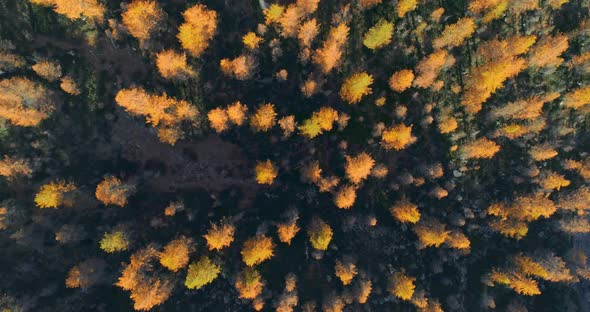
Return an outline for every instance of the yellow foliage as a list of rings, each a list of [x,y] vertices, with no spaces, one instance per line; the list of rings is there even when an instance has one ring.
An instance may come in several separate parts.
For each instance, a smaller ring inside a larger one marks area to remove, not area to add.
[[[218,133],[225,131],[228,127],[228,123],[229,117],[226,111],[222,108],[218,107],[209,111],[207,116],[212,128]]]
[[[427,247],[433,246],[438,247],[443,244],[451,232],[446,230],[446,225],[442,223],[435,219],[429,219],[425,220],[423,218],[420,222],[413,226],[413,230],[417,235],[422,246]]]
[[[256,181],[260,184],[266,184],[270,185],[278,175],[278,171],[270,160],[263,161],[258,162],[255,169],[256,175]]]
[[[186,278],[184,284],[188,289],[199,289],[204,286],[211,283],[212,281],[216,279],[221,271],[221,267],[213,262],[206,256],[202,256],[198,262],[194,262],[190,264],[188,270]]]
[[[346,156],[345,157],[346,162],[345,167],[345,172],[348,179],[352,182],[356,184],[367,178],[370,174],[375,162],[372,157],[368,154],[363,152],[354,157]]]
[[[297,226],[296,220],[292,220],[292,221],[284,223],[281,223],[277,225],[277,232],[280,241],[289,245],[291,244],[291,241],[299,231],[300,230],[299,226]]]
[[[328,246],[332,239],[333,232],[330,226],[318,217],[314,217],[311,222],[308,228],[307,233],[309,237],[309,241],[314,248],[318,250],[327,250]]]
[[[371,94],[372,90],[370,87],[373,82],[372,76],[365,72],[354,74],[346,79],[341,88],[340,93],[340,97],[348,103],[353,104],[357,103],[366,95]]]
[[[260,274],[257,270],[251,267],[247,267],[239,273],[236,278],[235,286],[239,293],[239,298],[250,299],[254,299],[263,291],[264,283]]]
[[[319,25],[316,19],[314,18],[305,22],[299,27],[297,35],[299,42],[302,47],[310,47],[313,41],[319,32]]]
[[[30,177],[33,171],[31,167],[29,162],[23,159],[14,158],[9,156],[5,156],[0,162],[0,175],[10,179],[14,178],[18,176],[28,176]]]
[[[66,16],[71,19],[77,19],[83,16],[99,21],[102,21],[106,8],[97,0],[79,0],[75,1],[69,0],[29,0],[30,2],[41,5],[52,6],[55,12]]]
[[[217,224],[211,224],[211,226],[207,233],[208,234],[203,235],[206,241],[209,250],[220,250],[226,247],[230,246],[234,239],[235,227],[227,222],[221,222]]]
[[[511,219],[492,220],[489,225],[491,228],[505,236],[517,239],[517,240],[522,238],[526,236],[528,232],[528,227],[525,222]]]
[[[558,153],[550,144],[544,143],[546,144],[539,144],[531,147],[528,153],[535,161],[544,161],[552,158],[558,155]]]
[[[334,122],[338,120],[338,112],[332,108],[330,107],[322,107],[318,111],[313,113],[312,118],[312,119],[317,120],[317,121],[320,126],[322,130],[328,131],[332,130],[333,124]]]
[[[189,260],[189,255],[192,249],[192,240],[183,236],[170,242],[164,247],[163,251],[159,254],[159,258],[161,265],[173,272],[176,272],[180,269],[184,268],[188,264]]]
[[[417,139],[412,134],[412,125],[408,126],[404,124],[400,124],[395,126],[385,129],[382,134],[381,141],[381,146],[386,149],[393,149],[398,151],[403,149],[414,143]]]
[[[66,76],[61,79],[60,88],[65,92],[71,95],[78,95],[81,93],[78,86],[71,76]]]
[[[41,61],[32,66],[33,71],[38,75],[43,78],[49,81],[56,81],[60,78],[62,74],[62,70],[59,64],[47,61]]]
[[[397,272],[392,275],[390,282],[391,285],[389,289],[389,292],[398,298],[406,301],[411,299],[414,293],[415,287],[414,283],[416,278],[407,275],[401,272]]]
[[[279,19],[278,22],[281,27],[281,33],[280,31],[281,36],[288,38],[289,37],[295,37],[297,34],[301,19],[303,18],[304,14],[303,10],[296,5],[292,4],[287,7],[287,9],[283,13]]]
[[[539,9],[539,0],[511,0],[510,3],[509,10],[514,14],[519,14],[523,13],[527,11],[535,10]]]
[[[159,52],[156,56],[156,64],[159,72],[163,78],[168,79],[175,79],[182,80],[186,79],[195,75],[194,69],[187,64],[187,59],[186,54],[182,53],[178,53],[171,49]]]
[[[385,20],[381,19],[372,27],[366,32],[363,38],[363,43],[368,49],[375,50],[383,47],[390,43],[393,35],[394,28],[394,24]]]
[[[55,110],[54,103],[52,99],[52,93],[42,85],[26,78],[18,77],[13,77],[6,79],[0,80],[0,117],[7,119],[14,125],[27,127],[36,126],[43,120],[48,118],[49,114]]]
[[[590,85],[584,86],[569,92],[565,95],[564,100],[564,105],[569,108],[578,109],[590,104]]]
[[[406,90],[411,87],[415,76],[412,70],[406,69],[394,73],[390,78],[388,82],[391,89],[397,92],[402,92]]]
[[[418,64],[415,69],[416,77],[413,83],[414,86],[424,88],[430,87],[435,81],[439,73],[445,66],[450,66],[451,57],[446,50],[438,50],[423,58]]]
[[[545,5],[547,5],[553,9],[558,9],[566,3],[567,3],[571,0],[547,0],[546,2],[545,0]]]
[[[460,19],[454,24],[446,26],[443,32],[439,38],[435,39],[433,45],[435,49],[439,49],[445,47],[455,47],[459,46],[463,43],[465,39],[469,38],[475,31],[476,26],[474,20],[468,17],[465,17]]]
[[[245,80],[251,77],[256,66],[256,61],[251,55],[245,54],[237,57],[231,60],[229,59],[222,59],[220,62],[220,66],[223,73],[228,76],[240,80]]]
[[[503,0],[471,0],[468,7],[469,11],[470,11],[474,13],[481,13],[482,11],[490,9],[495,7],[499,5]]]
[[[418,2],[418,0],[398,0],[396,10],[397,8],[397,13],[398,17],[403,18],[407,13],[412,11],[416,9]]]
[[[265,24],[269,25],[273,23],[277,23],[280,19],[283,14],[284,10],[284,7],[275,3],[272,3],[268,8],[264,10],[265,22]]]
[[[235,102],[227,106],[226,112],[230,122],[231,122],[237,126],[239,126],[243,125],[246,119],[246,115],[248,108],[247,106],[238,101]]]
[[[179,32],[177,36],[183,48],[189,52],[193,57],[199,57],[208,46],[215,33],[217,25],[217,14],[215,11],[207,9],[206,5],[197,4],[183,12],[184,22],[179,28]]]
[[[510,279],[510,283],[509,287],[519,294],[529,296],[537,295],[542,294],[538,287],[538,283],[534,279],[528,278],[522,275],[518,274],[513,274]]]
[[[545,37],[538,41],[530,53],[528,60],[529,67],[538,68],[548,66],[558,66],[562,64],[564,60],[559,56],[568,49],[569,45],[567,36],[559,34],[551,37]]]
[[[295,119],[293,115],[289,115],[282,118],[278,121],[279,126],[283,132],[283,137],[287,138],[288,137],[295,131],[296,125]]]
[[[453,117],[445,117],[447,118],[442,118],[437,125],[439,130],[441,134],[446,134],[450,133],[454,131],[458,128],[458,124],[457,120]]]
[[[543,189],[548,190],[555,190],[559,191],[562,187],[566,187],[570,185],[570,181],[566,179],[564,175],[559,174],[553,171],[549,171],[542,175],[543,176],[539,183]]]
[[[372,289],[372,283],[370,280],[366,279],[360,279],[362,280],[358,280],[355,286],[354,291],[355,295],[355,299],[359,304],[363,304],[367,302],[368,298],[371,293]]]
[[[22,67],[26,65],[26,62],[24,58],[18,55],[4,51],[0,51],[0,70],[6,72],[10,72],[14,70]]]
[[[445,242],[449,247],[457,249],[469,249],[470,247],[470,242],[468,238],[462,232],[458,231],[452,231],[446,239]]]
[[[323,73],[327,73],[336,67],[342,56],[343,52],[343,48],[348,36],[349,28],[346,24],[342,23],[337,26],[331,28],[327,40],[323,43],[321,48],[315,51],[313,56],[312,61],[319,66]]]
[[[103,237],[99,243],[101,249],[108,253],[112,253],[126,250],[129,248],[130,242],[128,237],[125,232],[121,231],[114,231],[109,233],[105,233]]]
[[[508,7],[509,3],[510,0],[503,0],[495,6],[488,12],[483,16],[482,21],[485,24],[490,22],[501,17],[504,13]]]
[[[249,266],[253,266],[261,263],[269,259],[273,256],[273,251],[276,245],[273,243],[271,238],[264,236],[257,236],[247,240],[244,244],[241,252],[244,263]]]
[[[121,180],[112,176],[107,177],[97,185],[95,195],[97,199],[106,205],[110,204],[119,206],[124,207],[127,203],[128,198],[134,190],[134,187],[131,185],[123,184]]]
[[[354,277],[356,276],[358,272],[357,273],[356,265],[353,263],[348,261],[344,262],[340,261],[341,260],[336,260],[335,267],[335,274],[341,281],[343,285],[349,285]]]
[[[163,16],[163,12],[159,6],[158,3],[152,0],[135,0],[130,3],[122,14],[122,21],[131,35],[136,38],[142,40],[148,40],[151,34],[162,20]]]
[[[479,159],[483,158],[487,159],[491,158],[500,150],[500,146],[493,141],[486,138],[481,138],[474,141],[468,143],[462,146],[461,150],[463,155],[466,159]]]
[[[334,201],[337,207],[341,209],[349,209],[353,206],[356,199],[356,190],[353,186],[349,185],[346,185],[341,187],[337,193],[335,193],[334,197]]]
[[[248,32],[247,34],[243,36],[242,41],[245,46],[250,49],[253,50],[257,49],[262,41],[263,41],[263,38],[259,37],[253,32]]]
[[[53,181],[49,183],[42,186],[39,191],[35,196],[34,200],[36,204],[40,208],[56,208],[64,203],[64,194],[72,191],[76,190],[76,186],[72,183],[68,183],[61,181]]]
[[[397,202],[390,208],[390,213],[400,222],[405,223],[409,223],[416,224],[420,219],[421,215],[418,209],[417,205],[414,204],[406,200],[402,200]]]
[[[276,117],[277,115],[274,109],[274,104],[268,103],[260,106],[254,114],[250,119],[250,124],[253,129],[257,132],[266,132],[275,125],[276,121]]]

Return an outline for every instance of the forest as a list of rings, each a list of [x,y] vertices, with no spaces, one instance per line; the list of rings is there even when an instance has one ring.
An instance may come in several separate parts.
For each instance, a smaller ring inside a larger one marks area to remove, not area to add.
[[[351,311],[456,312],[589,312],[590,307],[590,0],[0,0],[0,312],[59,311],[206,311],[347,312]]]

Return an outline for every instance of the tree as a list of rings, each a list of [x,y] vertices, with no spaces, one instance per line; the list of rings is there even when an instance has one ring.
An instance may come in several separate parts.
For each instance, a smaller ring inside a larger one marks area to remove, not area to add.
[[[492,118],[501,118],[523,120],[529,120],[537,118],[541,116],[543,107],[545,103],[551,102],[560,96],[560,94],[554,91],[553,93],[549,93],[544,96],[534,96],[526,99],[518,100],[514,102],[511,102],[502,107],[494,108],[491,113]]]
[[[271,185],[274,180],[278,175],[278,171],[277,169],[270,160],[265,160],[267,161],[262,161],[258,162],[255,169],[256,177],[256,181],[260,184],[266,184]]]
[[[545,37],[538,41],[533,47],[528,60],[528,65],[534,68],[537,68],[549,66],[558,66],[562,64],[564,60],[559,56],[568,49],[568,38],[564,35],[559,34],[551,37]]]
[[[411,299],[415,289],[414,283],[417,278],[409,276],[402,272],[396,272],[391,276],[390,281],[389,292],[398,298],[407,301]]]
[[[355,104],[359,102],[366,95],[371,94],[372,90],[370,87],[373,82],[372,76],[365,72],[356,73],[346,79],[341,88],[339,93],[341,98],[349,104]]]
[[[302,47],[310,47],[313,41],[319,33],[319,26],[316,19],[314,18],[304,22],[300,27],[299,25],[297,36],[299,43]]]
[[[242,37],[242,41],[245,46],[249,49],[252,50],[256,50],[259,46],[260,44],[263,40],[263,38],[257,36],[256,33],[252,32],[248,32],[247,34]]]
[[[185,80],[194,76],[195,72],[193,68],[187,64],[187,58],[185,53],[178,53],[171,49],[157,53],[156,58],[156,65],[160,74],[163,78],[168,79]]]
[[[268,8],[263,11],[265,18],[265,24],[268,25],[279,22],[279,20],[283,14],[284,10],[284,7],[278,4],[274,3],[268,7]]]
[[[200,56],[208,46],[215,33],[217,26],[217,12],[210,10],[204,5],[198,4],[189,8],[183,12],[184,23],[180,25],[179,32],[177,36],[183,48],[188,51],[191,56],[196,57]]]
[[[244,263],[248,266],[253,266],[261,263],[269,259],[273,256],[275,245],[270,237],[263,236],[257,236],[248,239],[244,244],[241,252]]]
[[[226,247],[230,246],[234,239],[235,227],[226,221],[222,221],[216,224],[212,224],[207,233],[208,234],[203,235],[207,243],[209,250],[220,250]]]
[[[159,6],[158,3],[152,0],[135,0],[130,3],[122,14],[122,21],[131,35],[140,40],[145,40],[149,39],[151,35],[161,22],[163,18],[163,12]]]
[[[455,47],[459,46],[463,43],[465,39],[469,38],[475,31],[476,26],[474,20],[468,17],[465,17],[458,20],[455,24],[447,25],[444,30],[440,37],[434,40],[433,45],[435,49],[438,49],[446,47]]]
[[[318,217],[314,217],[308,226],[307,233],[309,237],[309,240],[313,247],[318,250],[327,250],[329,244],[332,239],[333,232],[330,226]]]
[[[248,110],[248,107],[240,102],[241,101],[237,101],[227,106],[226,112],[228,116],[230,123],[231,121],[234,125],[239,126],[243,125],[247,117],[246,114]]]
[[[394,28],[394,24],[385,20],[381,19],[372,27],[365,33],[363,40],[363,44],[368,48],[372,50],[376,50],[385,46],[390,43],[393,35]]]
[[[62,75],[62,70],[60,65],[56,63],[47,61],[41,61],[32,66],[33,71],[38,75],[43,78],[49,81],[53,82],[59,80]]]
[[[397,8],[397,14],[399,18],[403,18],[407,13],[412,11],[416,9],[418,2],[418,0],[398,0],[396,10]]]
[[[403,69],[394,73],[389,80],[389,85],[392,90],[400,93],[406,90],[411,87],[414,79],[414,74],[411,70],[407,69]]]
[[[570,181],[566,179],[564,175],[559,174],[553,171],[548,171],[543,174],[539,183],[542,188],[546,190],[555,190],[559,191],[562,187],[566,187],[570,185]]]
[[[34,200],[36,204],[39,208],[57,208],[63,204],[64,204],[65,198],[64,196],[69,192],[75,191],[78,188],[72,183],[67,183],[63,181],[53,181],[42,186],[38,192],[35,196]]]
[[[372,284],[371,280],[367,279],[357,279],[356,283],[353,286],[353,290],[355,297],[356,302],[360,303],[358,304],[363,304],[367,302],[368,298],[371,293],[372,289]]]
[[[135,191],[135,187],[129,184],[125,184],[119,179],[113,176],[108,176],[101,182],[97,186],[95,194],[97,199],[106,205],[110,204],[119,206],[124,207],[127,203],[128,199]]]
[[[343,185],[334,196],[334,201],[337,207],[341,209],[349,209],[353,206],[356,199],[356,190],[354,186],[350,185]]]
[[[275,125],[276,121],[276,117],[277,115],[274,109],[274,104],[267,103],[260,106],[255,113],[250,119],[250,124],[253,129],[257,132],[266,132]]]
[[[435,81],[439,73],[443,68],[451,66],[454,62],[454,58],[445,50],[438,50],[423,58],[418,64],[415,69],[416,77],[413,82],[413,86],[422,88],[426,88],[431,86]]]
[[[225,109],[219,107],[209,111],[207,116],[212,128],[218,133],[222,132],[228,129],[228,123],[229,117]]]
[[[277,224],[277,232],[280,241],[289,245],[290,245],[292,240],[300,230],[300,228],[297,224],[297,219],[294,219],[287,222]]]
[[[185,267],[189,261],[189,255],[193,248],[192,245],[193,241],[190,239],[183,236],[170,242],[165,246],[163,251],[159,254],[159,258],[161,265],[165,267],[171,271],[176,272],[180,269]]]
[[[99,243],[101,249],[108,253],[112,253],[117,252],[124,251],[128,249],[130,244],[130,241],[127,234],[121,230],[116,230],[109,233],[105,233],[103,237]]]
[[[323,73],[329,73],[339,62],[343,54],[343,49],[347,39],[349,31],[349,28],[346,24],[342,23],[337,26],[331,28],[327,39],[323,43],[320,49],[315,51],[312,57],[312,62],[318,65]]]
[[[356,276],[358,272],[354,263],[349,259],[343,261],[339,260],[336,260],[334,271],[335,269],[335,274],[341,281],[343,285],[349,285],[354,277]]]
[[[361,181],[366,179],[370,174],[375,162],[371,156],[364,152],[353,157],[345,156],[345,162],[346,160],[345,168],[345,172],[347,177],[352,183],[359,184]]]
[[[532,159],[536,161],[544,161],[553,158],[558,155],[558,152],[549,144],[547,143],[543,143],[545,144],[538,144],[531,147],[528,152]]]
[[[405,223],[409,223],[416,224],[420,219],[421,214],[420,213],[417,206],[407,200],[400,200],[393,205],[390,209],[390,213],[400,222]]]
[[[452,248],[459,249],[469,249],[470,247],[470,242],[467,236],[461,232],[456,230],[455,231],[451,231],[449,235],[447,236],[445,240],[445,244]]]
[[[286,138],[290,137],[295,130],[297,124],[293,115],[289,115],[282,118],[278,121],[279,126],[283,132],[283,137]]]
[[[227,76],[232,77],[239,80],[245,80],[251,78],[257,65],[255,60],[252,56],[248,54],[244,54],[237,57],[233,59],[222,59],[220,62],[220,66],[223,73]]]
[[[281,27],[280,35],[287,38],[296,36],[299,26],[300,22],[303,17],[304,13],[302,9],[298,6],[294,4],[290,4],[283,13],[278,20],[278,22]]]
[[[6,79],[0,80],[0,117],[7,119],[14,125],[27,127],[36,126],[42,121],[49,117],[49,114],[55,110],[55,106],[52,93],[42,85],[26,78],[18,77],[14,77]]]
[[[400,124],[389,128],[387,128],[383,131],[381,139],[381,146],[386,149],[393,149],[398,151],[403,149],[412,144],[416,141],[416,137],[412,136],[412,129],[413,125],[407,126],[404,124]]]
[[[66,76],[61,79],[60,88],[65,92],[71,95],[77,95],[81,94],[81,92],[77,84],[72,77],[68,76]]]
[[[3,159],[0,160],[0,176],[3,176],[10,180],[20,176],[30,177],[33,171],[31,167],[30,162],[26,160],[12,157],[5,155]]]
[[[79,0],[75,1],[67,0],[28,0],[33,3],[52,7],[56,13],[62,14],[73,20],[85,16],[100,22],[103,20],[104,13],[106,9],[98,0]]]
[[[486,138],[481,138],[474,141],[468,143],[462,146],[461,151],[464,158],[469,159],[480,159],[482,158],[487,159],[491,158],[500,150],[500,146],[493,141]]]
[[[103,260],[95,258],[91,258],[79,263],[70,269],[68,273],[67,277],[65,281],[66,287],[71,288],[78,288],[87,289],[101,282],[104,277],[106,265],[106,262]]]
[[[469,4],[468,8],[470,12],[477,13],[481,13],[482,11],[490,9],[496,6],[503,1],[501,0],[471,0]]]
[[[250,299],[254,299],[263,291],[264,283],[260,274],[257,270],[251,267],[246,267],[237,275],[236,279],[235,286],[239,293],[239,298]]]
[[[575,109],[579,109],[585,106],[590,103],[590,85],[584,86],[567,93],[564,97],[564,105],[569,108]]]
[[[218,276],[221,271],[221,267],[213,262],[206,256],[202,256],[198,262],[194,262],[190,264],[188,270],[185,282],[185,286],[189,289],[199,289],[204,286],[209,284],[215,280]]]
[[[307,119],[303,121],[303,122],[298,128],[298,129],[302,135],[306,136],[307,138],[312,139],[319,135],[323,133],[322,127],[318,118],[314,118],[314,116],[312,116],[312,118]]]
[[[23,67],[27,64],[25,60],[22,56],[5,51],[0,50],[0,70],[6,72],[12,72],[18,69]]]
[[[446,225],[437,220],[432,218],[427,219],[423,219],[413,226],[413,230],[416,234],[420,242],[421,246],[426,247],[432,247],[430,246],[438,247],[443,244],[451,232],[446,230]]]

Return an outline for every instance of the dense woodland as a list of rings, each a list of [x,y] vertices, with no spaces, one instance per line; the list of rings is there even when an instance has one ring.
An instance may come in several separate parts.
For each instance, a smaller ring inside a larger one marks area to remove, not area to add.
[[[590,311],[590,44],[590,0],[198,0],[0,0],[0,312],[37,311],[405,311]]]

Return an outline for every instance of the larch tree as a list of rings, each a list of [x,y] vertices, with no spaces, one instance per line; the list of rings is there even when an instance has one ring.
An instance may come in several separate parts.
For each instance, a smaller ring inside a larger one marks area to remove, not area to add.
[[[54,11],[59,14],[62,14],[73,20],[81,18],[84,16],[102,23],[106,9],[104,5],[97,0],[79,0],[75,1],[69,0],[29,0],[30,2],[41,5],[53,7]]]
[[[395,272],[391,277],[389,282],[390,284],[389,288],[389,292],[398,298],[407,301],[411,299],[414,293],[415,287],[414,283],[417,278],[409,276],[402,272]]]
[[[96,258],[91,258],[77,264],[69,270],[67,277],[65,281],[66,287],[71,288],[78,288],[87,289],[98,284],[102,282],[105,277],[106,262],[104,260]]]
[[[238,273],[235,283],[235,287],[238,291],[240,298],[249,299],[254,299],[261,293],[263,289],[265,284],[259,272],[255,269],[251,267],[245,267],[242,271]]]
[[[307,232],[310,242],[313,247],[318,250],[327,250],[328,246],[331,241],[333,236],[333,232],[331,227],[321,219],[318,217],[313,217],[308,227]]]
[[[469,159],[488,159],[493,157],[500,150],[500,146],[493,141],[486,138],[481,138],[468,143],[467,143],[461,147],[461,152],[464,158]]]
[[[549,66],[560,66],[564,61],[564,59],[560,57],[569,47],[567,35],[558,34],[554,36],[541,38],[532,48],[529,54],[528,61],[528,65],[534,68],[539,68]]]
[[[206,241],[209,250],[220,250],[224,248],[229,247],[234,240],[235,226],[231,224],[227,221],[222,220],[221,222],[217,223],[212,223],[207,233],[208,234],[203,235]]]
[[[568,93],[564,95],[564,105],[569,108],[575,109],[579,109],[586,106],[586,105],[590,104],[590,84],[573,90]]]
[[[278,171],[276,167],[270,160],[265,160],[267,161],[262,161],[258,162],[255,168],[256,181],[260,184],[266,184],[271,185],[276,177],[278,176]]]
[[[390,128],[386,128],[383,132],[381,136],[381,146],[388,150],[392,149],[398,151],[403,149],[416,142],[417,138],[412,135],[412,125],[408,126],[404,124],[400,124],[394,126]]]
[[[345,156],[345,162],[346,160],[345,168],[345,172],[348,179],[353,183],[358,184],[369,176],[373,167],[375,163],[374,159],[367,153],[363,152],[353,157]]]
[[[0,160],[0,176],[3,176],[10,180],[19,177],[30,177],[33,172],[30,162],[24,159],[14,157],[6,156]]]
[[[418,209],[417,205],[412,203],[407,200],[400,200],[393,205],[390,209],[390,212],[395,219],[402,223],[409,223],[416,224],[420,219],[421,215]]]
[[[228,129],[228,125],[229,117],[225,109],[218,107],[214,109],[213,109],[208,112],[207,117],[212,128],[218,133],[220,133]]]
[[[179,32],[177,36],[183,48],[193,57],[199,57],[208,46],[215,33],[217,26],[217,12],[210,10],[204,5],[198,4],[189,8],[183,12],[184,22],[179,28]]]
[[[32,69],[36,74],[45,79],[52,82],[56,81],[60,79],[62,75],[62,70],[61,66],[57,63],[45,60],[39,62],[32,66]]]
[[[343,285],[350,285],[353,279],[358,273],[356,266],[350,259],[345,259],[343,260],[336,260],[334,268],[335,274],[340,280]]]
[[[106,205],[114,205],[118,206],[123,207],[127,204],[128,199],[135,191],[135,186],[130,184],[125,184],[119,179],[113,176],[108,176],[102,181],[98,184],[95,193],[96,198],[101,202]]]
[[[146,40],[150,38],[152,34],[163,20],[164,14],[156,1],[150,0],[135,0],[130,3],[122,14],[122,22],[132,36],[140,40]]]
[[[327,39],[325,40],[320,48],[314,51],[312,58],[313,63],[319,66],[322,72],[326,74],[333,70],[339,63],[343,55],[345,46],[349,31],[349,28],[346,24],[342,23],[337,26],[331,28]]]
[[[188,289],[199,289],[209,284],[215,280],[218,276],[221,271],[221,267],[212,261],[206,256],[202,256],[199,261],[191,263],[189,266],[186,278],[184,284]]]
[[[108,233],[104,233],[103,237],[99,243],[101,249],[108,253],[113,253],[127,250],[130,246],[130,241],[128,235],[125,231],[120,230],[116,230]]]
[[[446,225],[437,220],[433,218],[429,218],[427,219],[423,219],[413,226],[413,230],[418,237],[421,247],[432,247],[430,246],[438,247],[444,243],[449,235],[451,231],[446,230]]]
[[[413,86],[423,88],[427,88],[433,85],[439,74],[442,69],[449,67],[454,63],[454,58],[445,50],[440,49],[436,51],[429,55],[423,58],[418,64],[415,69],[416,76],[413,82]]]
[[[14,77],[0,80],[0,117],[7,119],[14,125],[27,127],[36,126],[42,121],[48,118],[51,113],[56,109],[53,97],[53,93],[41,84],[22,77]]]
[[[157,53],[156,58],[156,64],[158,71],[162,77],[166,79],[185,80],[192,77],[196,74],[194,69],[189,65],[187,63],[187,59],[186,54],[177,52],[171,49]]]
[[[247,266],[253,266],[261,263],[269,259],[273,256],[274,252],[275,245],[270,237],[262,236],[257,236],[248,239],[244,244],[241,252],[243,261]]]
[[[360,73],[356,73],[348,77],[343,83],[339,93],[340,97],[349,104],[355,104],[361,101],[362,98],[367,95],[372,93],[371,86],[373,82],[373,77],[364,71]]]
[[[403,18],[407,13],[412,11],[416,9],[418,4],[418,0],[398,0],[396,8],[398,17]]]
[[[413,71],[408,69],[404,69],[394,73],[390,78],[388,82],[391,90],[398,92],[402,92],[406,90],[411,87],[415,77]]]
[[[350,209],[354,204],[356,200],[356,196],[357,196],[355,187],[352,185],[342,185],[339,189],[334,195],[334,202],[338,208],[343,209]]]
[[[192,239],[183,236],[179,238],[172,241],[165,245],[163,251],[159,255],[159,260],[161,265],[173,272],[177,272],[179,269],[183,268],[188,264],[189,260],[189,256],[193,248],[193,243]]]
[[[77,190],[76,186],[72,183],[68,183],[63,181],[57,180],[46,184],[41,187],[35,196],[34,200],[36,205],[40,208],[57,208],[63,204],[67,204],[66,200],[66,196],[68,193]]]
[[[463,43],[465,39],[469,38],[475,31],[476,27],[475,22],[472,18],[466,17],[459,19],[456,23],[446,26],[443,32],[440,37],[434,40],[433,45],[435,49],[438,49],[446,47],[455,47],[459,46]]]
[[[277,115],[274,108],[274,104],[267,103],[258,107],[256,111],[250,118],[250,124],[253,129],[257,132],[266,132],[276,124],[276,119]]]
[[[368,48],[372,50],[376,50],[385,46],[391,42],[393,34],[394,28],[394,24],[385,20],[380,20],[365,33],[363,40],[363,44]]]

